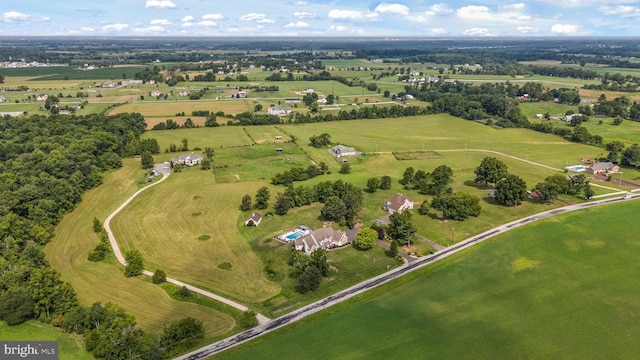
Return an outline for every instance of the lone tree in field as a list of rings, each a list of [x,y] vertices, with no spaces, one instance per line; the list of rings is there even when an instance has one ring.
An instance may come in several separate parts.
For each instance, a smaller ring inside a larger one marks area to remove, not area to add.
[[[146,151],[142,153],[141,158],[141,167],[144,169],[148,169],[153,168],[154,164],[154,160],[152,155],[150,151]]]
[[[278,215],[286,215],[291,206],[290,205],[287,197],[282,194],[283,193],[278,193],[276,197],[276,202],[274,206],[275,213]]]
[[[525,181],[516,175],[510,174],[496,184],[495,193],[495,198],[497,202],[507,206],[515,206],[521,204],[527,195],[527,186]]]
[[[380,187],[381,181],[379,178],[375,177],[372,177],[368,179],[367,184],[367,188],[366,186],[367,192],[372,193],[376,192],[379,187]]]
[[[342,174],[349,174],[351,171],[351,165],[347,162],[345,162],[341,164],[341,167],[339,172]]]
[[[141,253],[137,250],[133,249],[126,252],[125,256],[125,260],[126,264],[124,272],[125,276],[130,277],[134,276],[141,275],[143,270],[143,258]]]
[[[357,232],[355,241],[353,242],[353,246],[361,250],[367,250],[371,249],[375,245],[375,241],[378,237],[378,232],[371,228],[362,228]]]
[[[434,198],[431,204],[432,208],[442,211],[443,215],[443,218],[447,218],[461,221],[466,219],[470,216],[478,216],[481,210],[480,201],[477,196],[460,192],[457,192],[452,194],[442,194]]]
[[[385,175],[381,177],[380,182],[379,188],[382,190],[387,190],[391,189],[391,180],[390,176],[386,175]]]
[[[308,266],[298,279],[299,283],[298,284],[298,291],[303,294],[304,294],[310,291],[315,291],[319,287],[321,280],[321,274],[319,270],[314,266]]]
[[[154,273],[152,277],[152,282],[155,284],[159,284],[165,282],[166,282],[166,275],[164,271],[160,269],[157,269]]]
[[[486,186],[490,183],[495,184],[499,181],[504,178],[508,175],[508,169],[506,164],[500,160],[494,157],[485,157],[481,162],[479,166],[475,169],[474,173],[476,174],[475,182],[478,183],[484,182]]]
[[[390,222],[388,228],[388,236],[392,239],[403,245],[409,243],[415,236],[417,229],[417,227],[413,221],[412,212],[408,210],[401,212],[396,212],[390,215]]]
[[[257,209],[266,209],[268,206],[268,202],[270,198],[270,195],[269,191],[267,187],[261,187],[257,192],[255,198],[255,202],[254,207]]]
[[[252,201],[251,196],[247,194],[248,195],[243,196],[240,207],[241,212],[242,211],[247,211],[252,209]]]

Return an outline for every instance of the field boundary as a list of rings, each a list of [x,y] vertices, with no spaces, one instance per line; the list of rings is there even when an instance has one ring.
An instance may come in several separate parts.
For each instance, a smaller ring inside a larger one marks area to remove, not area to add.
[[[110,244],[117,259],[121,265],[126,266],[126,262],[115,237],[110,227],[111,220],[142,192],[161,183],[170,176],[171,170],[164,169],[162,164],[155,164],[155,170],[163,174],[162,178],[156,182],[140,189],[132,195],[107,217],[103,223],[103,226],[108,236]],[[248,307],[234,301],[200,288],[188,284],[173,278],[167,277],[166,281],[181,287],[185,287],[190,290],[233,307],[244,312],[249,310]],[[255,314],[260,325],[270,321],[270,319],[261,314]],[[153,272],[147,270],[143,270],[143,274],[147,276],[153,276]]]

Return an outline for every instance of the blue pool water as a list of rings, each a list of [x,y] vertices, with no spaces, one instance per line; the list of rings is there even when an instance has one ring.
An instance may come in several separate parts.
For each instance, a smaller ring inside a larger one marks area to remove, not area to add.
[[[291,241],[292,240],[294,240],[304,235],[304,232],[302,231],[297,231],[295,232],[290,234],[286,236],[287,239]]]
[[[586,168],[588,167],[581,165],[575,165],[573,166],[567,166],[566,169],[571,171],[578,172],[586,171]]]

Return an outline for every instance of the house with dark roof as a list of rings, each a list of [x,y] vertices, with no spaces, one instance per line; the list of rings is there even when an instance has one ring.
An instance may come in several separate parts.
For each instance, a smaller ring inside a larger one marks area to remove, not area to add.
[[[181,164],[187,166],[194,166],[201,163],[203,158],[201,154],[196,154],[192,152],[193,153],[178,156],[170,161],[174,164]]]
[[[315,250],[320,249],[326,250],[344,246],[350,243],[350,240],[345,232],[328,227],[324,227],[312,231],[308,234],[294,240],[294,249],[297,251],[301,251],[310,256]]]
[[[408,198],[402,195],[395,195],[386,202],[382,206],[384,210],[390,212],[388,213],[400,212],[413,209],[414,205],[414,202]]]
[[[619,166],[614,164],[610,162],[597,162],[587,167],[586,172],[593,174],[601,174],[614,173],[618,173],[620,169]]]
[[[354,156],[358,154],[358,153],[354,148],[345,146],[343,145],[337,145],[329,150],[330,153],[334,156],[338,158],[343,157]]]
[[[250,217],[245,221],[245,226],[258,226],[262,220],[262,216],[260,214],[256,213],[252,213]]]

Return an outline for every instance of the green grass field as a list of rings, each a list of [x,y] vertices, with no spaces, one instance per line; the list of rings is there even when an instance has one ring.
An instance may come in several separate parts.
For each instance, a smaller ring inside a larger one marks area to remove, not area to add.
[[[636,234],[640,229],[640,224],[634,220],[637,207],[636,201],[559,216],[512,231],[442,263],[429,267],[341,305],[217,356],[217,359],[244,359],[267,358],[290,359],[377,359],[401,358],[490,359],[593,359],[605,357],[609,359],[627,359],[640,357],[640,345],[635,339],[640,328],[640,322],[635,314],[640,313],[640,289],[634,285],[640,273],[640,264],[635,260],[638,247]],[[607,225],[594,227],[594,222]]]
[[[0,340],[5,341],[58,341],[58,355],[60,360],[89,360],[94,358],[90,353],[85,350],[84,339],[81,335],[66,333],[59,329],[36,321],[30,321],[14,326],[9,326],[0,320]]]
[[[77,293],[80,303],[86,307],[95,302],[111,302],[117,304],[135,316],[138,323],[147,331],[160,332],[166,321],[192,316],[203,320],[207,336],[216,336],[229,331],[235,326],[235,320],[230,316],[204,306],[172,300],[170,296],[160,287],[136,278],[124,278],[123,269],[120,265],[114,265],[114,257],[109,261],[94,263],[87,260],[88,253],[98,244],[99,239],[91,229],[91,224],[94,217],[103,220],[129,196],[137,190],[136,180],[140,177],[142,172],[139,168],[139,159],[126,159],[122,169],[108,173],[105,177],[102,185],[83,194],[83,200],[73,212],[65,216],[56,229],[54,239],[45,247],[46,259],[61,273],[64,280],[70,282]],[[145,264],[152,271],[158,268]],[[167,269],[163,264],[162,268]]]

